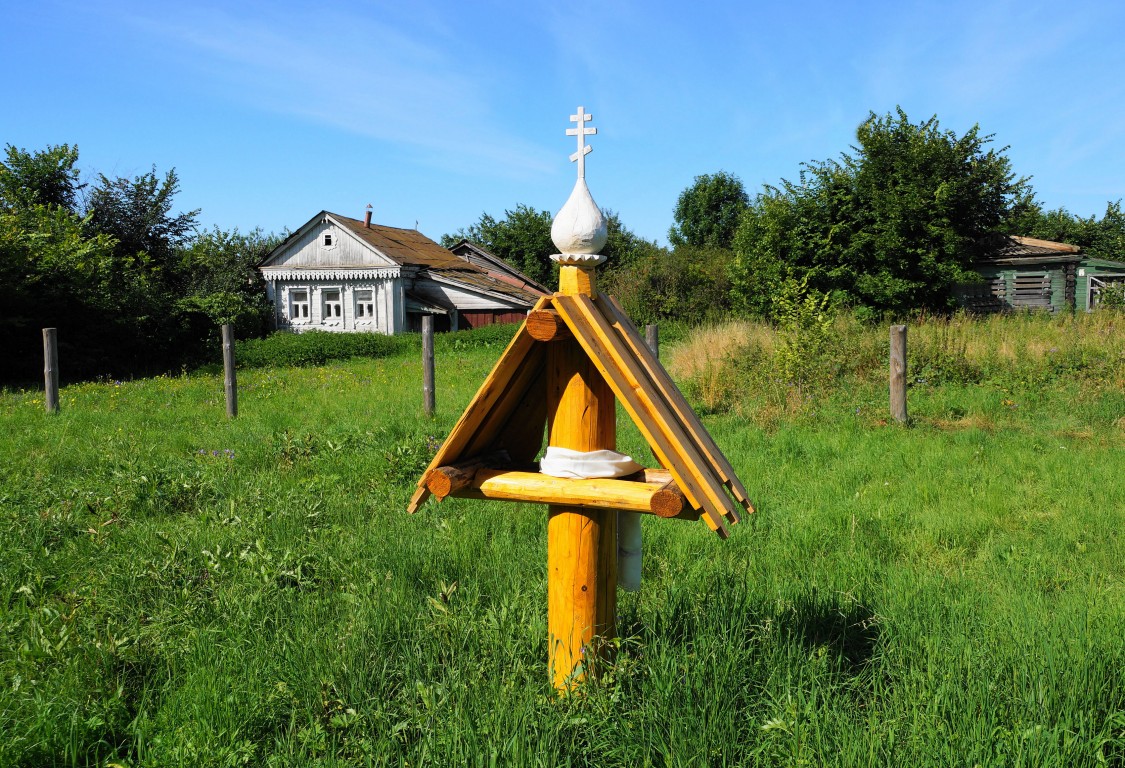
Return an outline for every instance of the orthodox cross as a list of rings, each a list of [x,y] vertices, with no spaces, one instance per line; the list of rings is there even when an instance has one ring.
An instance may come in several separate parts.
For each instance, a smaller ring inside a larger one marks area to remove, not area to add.
[[[566,129],[566,136],[577,136],[577,151],[569,157],[570,161],[577,161],[578,177],[583,180],[585,176],[584,157],[592,151],[592,147],[586,144],[584,140],[585,136],[597,134],[597,128],[583,125],[592,119],[592,115],[584,112],[584,107],[578,106],[576,115],[570,115],[570,121],[577,123],[576,127]]]

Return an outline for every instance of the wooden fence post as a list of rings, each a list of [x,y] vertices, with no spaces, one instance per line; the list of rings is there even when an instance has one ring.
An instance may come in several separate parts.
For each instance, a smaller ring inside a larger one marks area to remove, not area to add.
[[[659,329],[657,324],[647,324],[645,332],[646,343],[649,348],[657,359],[659,359]]]
[[[226,400],[226,413],[228,418],[235,418],[237,414],[237,388],[235,368],[234,334],[232,324],[222,324],[222,337],[224,372],[224,384]]]
[[[433,315],[425,314],[422,318],[423,385],[425,414],[433,417],[435,410],[435,387]]]
[[[907,369],[907,325],[891,325],[890,331],[889,379],[890,399],[890,409],[892,417],[900,423],[907,423],[908,419],[907,408],[906,383]]]
[[[57,328],[42,328],[44,359],[45,403],[45,409],[47,413],[57,413],[59,409],[59,388],[58,365]]]

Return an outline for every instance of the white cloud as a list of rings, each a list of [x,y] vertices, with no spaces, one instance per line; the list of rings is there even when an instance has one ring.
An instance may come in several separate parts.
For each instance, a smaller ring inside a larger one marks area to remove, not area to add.
[[[182,48],[190,66],[207,78],[209,86],[227,90],[230,97],[278,114],[287,114],[417,152],[421,161],[470,172],[500,175],[546,173],[550,167],[548,152],[505,131],[490,111],[489,76],[457,56],[458,51],[434,42],[447,39],[447,29],[404,29],[368,14],[315,11],[237,15],[225,9],[195,7],[179,9],[175,15],[135,15],[132,20],[146,34],[165,39],[172,48]]]

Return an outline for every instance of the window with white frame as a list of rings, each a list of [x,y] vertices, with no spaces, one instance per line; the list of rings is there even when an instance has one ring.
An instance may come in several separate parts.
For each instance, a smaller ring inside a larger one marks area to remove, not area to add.
[[[325,232],[322,237],[322,243],[323,247],[328,248],[334,247],[336,243],[335,238],[333,233],[329,232]]]
[[[370,289],[358,289],[354,291],[355,307],[355,321],[357,325],[362,324],[371,324],[375,322],[374,311],[374,292]]]
[[[327,288],[322,290],[323,322],[327,324],[336,324],[341,322],[342,318],[342,300],[341,296],[342,292],[340,288]]]
[[[291,288],[289,291],[289,318],[292,323],[309,323],[310,311],[309,290],[306,288]]]

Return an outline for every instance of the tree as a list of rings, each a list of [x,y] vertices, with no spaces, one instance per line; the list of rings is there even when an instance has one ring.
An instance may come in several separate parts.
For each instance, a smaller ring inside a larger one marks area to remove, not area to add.
[[[730,248],[742,215],[749,203],[749,198],[740,179],[735,175],[720,171],[714,174],[706,174],[695,177],[694,183],[679,195],[673,214],[676,223],[669,231],[669,242],[674,246],[687,245],[698,248]]]
[[[723,316],[729,309],[730,288],[727,277],[731,253],[724,249],[701,249],[685,246],[670,250],[653,245],[606,275],[606,291],[620,302],[628,315],[638,324],[673,321],[695,324]]]
[[[519,203],[514,210],[505,210],[504,219],[497,219],[485,212],[474,225],[442,236],[441,242],[444,247],[451,247],[463,239],[468,239],[504,260],[540,284],[550,286],[557,283],[558,266],[549,257],[558,251],[551,238],[552,215],[548,211],[535,209]],[[644,240],[625,227],[616,213],[606,209],[603,213],[607,222],[607,241],[601,252],[606,258],[606,269],[627,262],[656,247],[655,243]]]
[[[900,107],[895,116],[871,114],[857,129],[857,146],[836,160],[803,164],[797,184],[783,179],[777,187],[767,185],[747,209],[735,239],[736,261],[731,271],[736,303],[751,313],[766,312],[766,296],[783,275],[806,281],[809,288],[879,310],[903,311],[914,308],[944,309],[951,306],[953,285],[972,278],[972,263],[989,251],[995,233],[1007,231],[1013,222],[1025,215],[1032,198],[1027,179],[1015,177],[1004,149],[985,149],[993,137],[981,135],[977,125],[962,136],[941,130],[936,117],[914,125]]]
[[[537,282],[548,284],[552,274],[552,263],[549,258],[555,251],[550,234],[552,215],[547,210],[538,211],[524,204],[517,204],[514,210],[505,210],[503,219],[497,219],[487,213],[482,213],[479,220],[467,228],[442,236],[441,241],[444,246],[450,247],[463,239],[469,239],[510,264]]]
[[[193,277],[179,270],[178,250],[187,244],[194,232],[198,211],[172,213],[174,197],[179,191],[178,177],[172,168],[160,180],[154,166],[151,171],[132,178],[110,178],[101,173],[89,197],[85,226],[89,234],[107,234],[115,239],[114,265],[119,311],[112,326],[105,330],[105,335],[120,351],[120,358],[131,360],[130,365],[172,363],[179,352],[188,349],[195,334],[177,310],[177,301],[187,293]]]
[[[268,235],[257,229],[242,235],[237,229],[227,232],[216,227],[212,230],[202,232],[180,251],[178,270],[188,281],[187,294],[178,300],[177,306],[183,313],[201,315],[212,330],[225,323],[234,324],[240,336],[257,335],[267,330],[273,310],[256,267],[283,238],[277,235]]]
[[[648,241],[632,232],[622,223],[618,214],[611,209],[604,209],[603,213],[607,222],[607,241],[600,253],[606,257],[604,269],[606,271],[625,268],[641,259],[654,254],[662,254],[666,251],[653,241]]]
[[[1023,217],[1010,233],[1081,246],[1086,253],[1092,256],[1114,260],[1125,260],[1125,217],[1119,200],[1107,203],[1106,210],[1101,218],[1077,216],[1062,208],[1048,211],[1044,211],[1037,207],[1028,215]]]
[[[175,169],[168,170],[162,181],[157,178],[156,169],[154,165],[151,171],[131,179],[122,177],[111,179],[102,174],[90,197],[88,210],[89,222],[88,226],[91,231],[110,235],[118,241],[118,254],[126,256],[145,255],[157,270],[171,267],[176,249],[187,243],[195,229],[199,210],[172,214],[173,198],[179,191],[179,181]]]
[[[7,145],[5,162],[0,163],[0,205],[10,210],[19,209],[27,210],[37,205],[60,208],[73,213],[77,210],[77,194],[86,185],[79,183],[79,173],[75,167],[78,156],[78,148],[65,145],[48,146],[46,150],[33,153]]]

